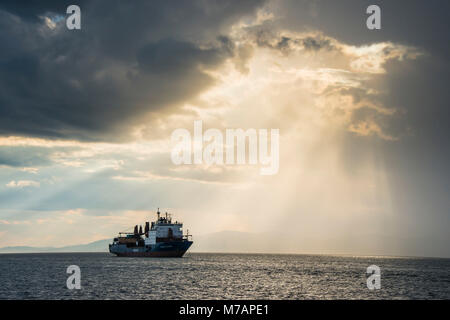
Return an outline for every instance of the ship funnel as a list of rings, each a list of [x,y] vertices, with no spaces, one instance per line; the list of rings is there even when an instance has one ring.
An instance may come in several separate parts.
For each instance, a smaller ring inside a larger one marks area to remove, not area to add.
[[[139,228],[139,234],[140,234],[144,233],[142,231],[142,225],[140,225]]]
[[[138,234],[138,227],[139,226],[135,225],[134,230],[134,234]]]
[[[148,237],[149,229],[150,229],[149,226],[149,222],[146,222],[144,232],[145,232],[145,236]]]

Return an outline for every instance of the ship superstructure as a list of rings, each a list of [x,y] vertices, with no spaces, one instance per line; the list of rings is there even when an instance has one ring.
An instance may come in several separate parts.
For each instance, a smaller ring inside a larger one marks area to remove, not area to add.
[[[150,223],[146,221],[144,231],[141,226],[135,226],[133,232],[120,232],[118,237],[113,239],[113,243],[109,245],[109,251],[118,256],[143,257],[182,257],[193,243],[190,239],[191,235],[187,233],[183,235],[183,223],[176,221],[172,221],[172,217],[167,212],[162,216],[158,208],[157,215],[157,220]]]

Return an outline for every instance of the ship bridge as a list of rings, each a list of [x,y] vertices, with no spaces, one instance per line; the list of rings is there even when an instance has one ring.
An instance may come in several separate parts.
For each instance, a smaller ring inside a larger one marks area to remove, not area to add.
[[[159,209],[157,213],[158,217],[156,222],[152,222],[151,227],[148,233],[148,242],[159,242],[175,240],[176,241],[182,240],[183,236],[183,224],[177,221],[173,222],[171,217],[166,211],[165,216],[161,216]]]

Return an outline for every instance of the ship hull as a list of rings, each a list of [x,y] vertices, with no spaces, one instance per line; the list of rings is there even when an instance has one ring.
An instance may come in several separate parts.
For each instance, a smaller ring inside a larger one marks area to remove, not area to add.
[[[192,244],[192,241],[174,241],[172,242],[161,242],[151,246],[137,247],[128,247],[124,244],[114,245],[110,245],[109,249],[110,253],[112,253],[120,257],[182,257]]]
[[[160,251],[158,252],[134,252],[114,253],[119,257],[181,257],[184,255],[186,251]]]

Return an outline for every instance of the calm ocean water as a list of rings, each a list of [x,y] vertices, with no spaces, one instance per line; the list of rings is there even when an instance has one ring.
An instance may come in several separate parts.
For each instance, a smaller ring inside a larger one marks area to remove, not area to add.
[[[0,299],[450,299],[450,259],[358,257],[302,255],[242,254],[211,254],[189,253],[183,258],[119,258],[106,253],[53,253],[49,254],[0,254]],[[369,291],[366,285],[366,268],[373,263],[381,268],[381,290]],[[66,268],[74,264],[81,268],[81,290],[69,290],[66,286],[67,277]]]

